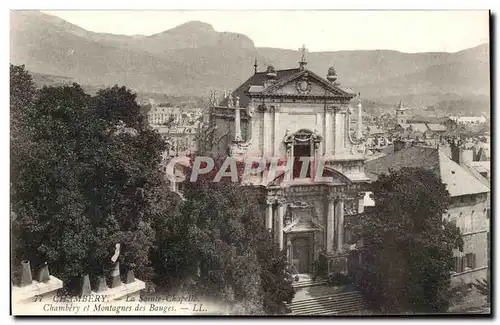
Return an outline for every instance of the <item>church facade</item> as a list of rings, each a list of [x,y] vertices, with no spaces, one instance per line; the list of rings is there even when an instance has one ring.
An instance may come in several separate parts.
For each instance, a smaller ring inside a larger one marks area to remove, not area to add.
[[[261,187],[266,197],[262,216],[268,229],[273,233],[276,241],[282,249],[286,249],[290,265],[294,265],[297,273],[315,273],[320,265],[327,272],[349,271],[350,259],[361,244],[352,242],[348,228],[349,221],[364,210],[363,199],[369,185],[369,179],[364,173],[365,149],[361,139],[361,124],[351,126],[351,116],[358,113],[357,120],[361,121],[362,108],[358,95],[353,90],[338,83],[335,69],[331,67],[324,78],[306,68],[305,50],[297,68],[282,70],[269,66],[265,71],[259,72],[256,62],[254,75],[220,101],[212,98],[210,114],[209,152],[215,155],[228,155],[234,158],[256,157],[268,160],[272,157],[294,163],[293,168],[280,172],[272,179],[257,176],[251,179],[251,185]],[[321,176],[330,179],[324,180],[316,176],[320,159],[325,164]],[[312,162],[304,167],[304,157],[309,157]]]

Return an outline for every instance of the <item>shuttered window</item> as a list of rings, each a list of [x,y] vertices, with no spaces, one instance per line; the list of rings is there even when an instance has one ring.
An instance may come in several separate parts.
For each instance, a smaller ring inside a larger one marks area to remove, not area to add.
[[[454,267],[453,271],[457,273],[461,273],[467,270],[466,269],[475,269],[476,267],[476,254],[473,253],[469,253],[464,256],[458,257],[454,257]]]
[[[472,253],[467,253],[465,257],[466,263],[466,267],[471,269],[475,269],[476,267],[476,254]]]

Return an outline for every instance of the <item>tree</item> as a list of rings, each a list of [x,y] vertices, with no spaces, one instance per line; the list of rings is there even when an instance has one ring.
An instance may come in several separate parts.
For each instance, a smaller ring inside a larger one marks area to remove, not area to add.
[[[169,275],[165,282],[176,283],[180,280],[191,284],[190,288],[219,299],[232,306],[232,313],[251,314],[284,313],[284,303],[292,299],[294,292],[285,275],[286,265],[286,256],[273,241],[271,234],[264,227],[262,199],[262,191],[258,188],[238,185],[223,178],[220,182],[212,182],[217,171],[215,167],[212,172],[199,178],[195,183],[186,182],[183,194],[184,200],[181,205],[177,219],[169,219],[166,228],[170,235],[163,236],[164,240],[161,260],[165,263],[157,273]]]
[[[458,228],[442,218],[451,200],[445,186],[433,172],[420,168],[403,168],[380,176],[373,186],[375,205],[373,209],[360,216],[354,230],[358,236],[362,237],[365,245],[363,264],[358,277],[358,285],[372,305],[387,312],[445,312],[448,307],[448,293],[450,285],[450,274],[453,268],[453,248],[462,250],[463,242]]]
[[[105,275],[111,268],[111,257],[115,243],[122,243],[121,265],[134,270],[137,276],[147,280],[153,275],[149,256],[155,242],[155,221],[168,215],[165,210],[168,205],[158,168],[164,144],[158,133],[148,128],[132,93],[124,87],[115,87],[99,91],[96,97],[88,96],[79,85],[59,87],[44,87],[37,92],[30,83],[30,79],[22,67],[11,67],[13,114],[17,114],[15,136],[22,135],[22,140],[12,141],[11,190],[12,209],[16,216],[12,223],[12,234],[18,241],[13,248],[13,266],[19,265],[20,260],[29,259],[34,267],[47,261],[52,273],[62,279],[70,290],[75,288],[76,281],[82,274]]]

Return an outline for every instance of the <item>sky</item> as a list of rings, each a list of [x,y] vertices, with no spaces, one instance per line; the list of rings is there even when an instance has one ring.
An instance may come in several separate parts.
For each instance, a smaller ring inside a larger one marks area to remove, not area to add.
[[[252,39],[257,47],[275,47],[295,50],[305,44],[309,51],[367,50],[380,49],[387,49],[410,53],[419,52],[454,52],[479,45],[489,41],[489,15],[488,11],[373,11],[246,11],[130,11],[43,11],[49,14],[55,15],[90,31],[130,35],[149,35],[163,31],[192,20],[202,21],[210,24],[219,32],[227,31],[245,34]]]

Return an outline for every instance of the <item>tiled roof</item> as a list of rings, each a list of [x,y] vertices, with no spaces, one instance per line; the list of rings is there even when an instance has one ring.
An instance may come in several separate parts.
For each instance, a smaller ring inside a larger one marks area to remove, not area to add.
[[[410,124],[411,127],[414,132],[419,132],[424,133],[428,131],[427,126],[423,123],[413,123],[415,124]]]
[[[446,117],[432,117],[416,116],[412,116],[414,117],[407,119],[408,123],[423,123],[438,124],[446,122],[449,119]]]
[[[395,127],[400,126],[404,129],[406,130],[410,125],[411,124],[402,123],[400,123],[396,125],[397,126]]]
[[[253,75],[236,89],[236,90],[231,93],[233,97],[239,97],[240,101],[240,107],[247,107],[249,102],[249,98],[245,93],[253,86],[261,86],[262,88],[258,87],[252,87],[252,90],[257,90],[262,91],[264,85],[267,79],[267,72],[258,72]],[[277,73],[276,82],[289,77],[299,72],[300,71],[299,67],[294,69],[278,70]],[[219,105],[225,107],[228,103],[228,98],[224,98]]]
[[[473,175],[472,175],[468,169],[461,166],[456,163],[440,150],[435,148],[413,146],[396,152],[370,161],[366,161],[365,169],[368,176],[373,180],[383,173],[388,173],[390,168],[397,170],[404,167],[421,167],[435,172],[440,178],[443,183],[447,185],[447,188],[451,196],[456,196],[480,193],[489,192],[489,188],[487,187]]]
[[[427,126],[431,131],[445,131],[447,130],[446,126],[442,125],[443,124],[438,124],[428,123]]]
[[[239,103],[240,107],[244,108],[248,106],[250,99],[246,93],[261,94],[265,95],[272,94],[277,89],[278,89],[289,82],[306,74],[312,79],[333,93],[341,96],[345,96],[351,98],[355,97],[356,93],[349,87],[338,84],[333,85],[328,81],[309,70],[300,70],[299,68],[280,70],[276,71],[277,75],[273,84],[266,86],[267,76],[267,72],[257,72],[230,94],[235,98],[239,96]],[[219,106],[226,107],[228,103],[228,98],[224,98],[219,104]]]
[[[489,188],[491,188],[491,184],[489,180],[481,174],[481,172],[485,172],[489,173],[489,170],[486,169],[481,166],[475,166],[471,164],[469,165],[464,165],[464,168],[468,169],[469,172],[473,175],[482,183]]]

